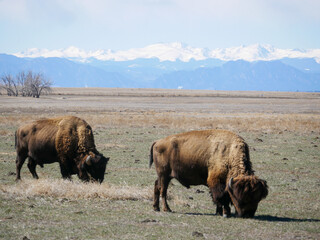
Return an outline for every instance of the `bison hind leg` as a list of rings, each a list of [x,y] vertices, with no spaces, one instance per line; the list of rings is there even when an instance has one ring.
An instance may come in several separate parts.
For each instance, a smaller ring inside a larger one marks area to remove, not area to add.
[[[170,182],[171,178],[167,177],[164,177],[160,179],[160,184],[161,188],[160,192],[163,206],[163,211],[170,212],[172,212],[167,202],[167,192],[168,186]]]
[[[160,187],[158,183],[158,178],[155,182],[154,187],[154,202],[153,207],[155,211],[160,211],[159,203],[160,191]]]
[[[18,153],[16,159],[16,181],[21,180],[21,174],[20,176],[21,169],[27,157],[27,155],[22,154]]]
[[[171,212],[171,210],[167,202],[167,191],[169,183],[171,179],[169,176],[161,176],[155,181],[154,192],[154,202],[153,207],[155,211],[159,211],[160,210],[159,205],[159,197],[161,196],[162,203],[163,207],[163,211],[170,212]]]

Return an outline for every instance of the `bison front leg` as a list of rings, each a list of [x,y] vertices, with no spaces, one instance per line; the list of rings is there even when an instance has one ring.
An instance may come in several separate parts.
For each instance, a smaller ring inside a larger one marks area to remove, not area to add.
[[[28,165],[29,170],[33,176],[33,178],[38,179],[39,179],[39,178],[36,172],[36,162],[34,161],[35,160],[29,157],[28,163],[27,167]]]
[[[225,192],[221,200],[220,200],[223,204],[223,217],[230,217],[231,215],[231,210],[229,205],[230,205],[231,200],[229,194],[226,192]]]
[[[231,215],[231,210],[229,205],[230,203],[230,197],[228,193],[226,192],[220,193],[222,192],[217,191],[217,189],[211,188],[210,189],[210,190],[213,202],[216,204],[216,214],[225,217],[230,217]]]
[[[216,215],[218,215],[222,216],[223,214],[223,208],[222,204],[221,204],[218,202],[216,202]]]
[[[226,217],[230,217],[231,215],[231,210],[229,206],[231,200],[229,194],[225,191],[225,187],[226,187],[222,180],[210,173],[207,182],[208,185],[210,190],[213,202],[217,205],[216,212],[216,214],[222,216]]]
[[[66,179],[71,180],[71,172],[69,167],[65,164],[60,162],[59,165],[60,163],[60,169],[63,179]]]

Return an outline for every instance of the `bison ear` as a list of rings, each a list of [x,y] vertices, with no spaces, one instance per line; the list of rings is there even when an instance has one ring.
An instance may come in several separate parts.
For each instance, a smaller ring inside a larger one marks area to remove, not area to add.
[[[92,164],[92,159],[90,155],[89,154],[85,161],[85,163],[89,166],[93,165]]]

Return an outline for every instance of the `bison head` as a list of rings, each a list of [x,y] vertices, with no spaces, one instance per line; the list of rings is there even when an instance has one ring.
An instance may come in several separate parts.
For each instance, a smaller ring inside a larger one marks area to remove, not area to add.
[[[91,179],[98,182],[102,183],[104,179],[104,176],[107,162],[109,161],[109,158],[104,157],[102,154],[98,154],[90,153],[83,158],[85,159],[82,163],[79,178],[85,181],[89,181]]]
[[[239,176],[241,177],[231,178],[229,182],[227,189],[230,195],[232,202],[236,209],[237,215],[240,217],[249,218],[253,218],[258,206],[258,203],[268,195],[268,190],[267,181],[259,179],[255,176]]]

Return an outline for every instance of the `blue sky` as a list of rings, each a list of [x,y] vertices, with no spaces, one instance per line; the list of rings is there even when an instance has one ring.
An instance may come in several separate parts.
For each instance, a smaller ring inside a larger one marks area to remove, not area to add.
[[[191,46],[212,49],[259,43],[272,45],[279,48],[299,48],[303,49],[320,48],[320,0],[314,0],[160,0],[0,0],[0,53],[13,53],[32,48],[60,49],[75,46],[81,49],[88,50],[106,49],[121,50],[144,47],[151,44],[158,43],[183,42]]]

